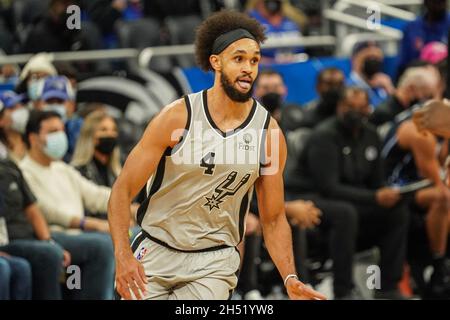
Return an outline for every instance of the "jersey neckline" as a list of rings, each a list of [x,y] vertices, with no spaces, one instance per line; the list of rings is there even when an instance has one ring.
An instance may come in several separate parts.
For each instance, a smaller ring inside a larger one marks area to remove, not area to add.
[[[242,123],[237,127],[227,132],[222,131],[216,124],[212,118],[208,108],[207,95],[207,90],[203,90],[202,94],[203,106],[202,106],[206,116],[208,122],[212,128],[216,130],[222,137],[226,138],[231,136],[235,134],[246,127],[251,121],[253,118],[257,108],[257,104],[256,100],[252,98],[253,99],[253,103],[252,108],[249,114],[243,123]]]

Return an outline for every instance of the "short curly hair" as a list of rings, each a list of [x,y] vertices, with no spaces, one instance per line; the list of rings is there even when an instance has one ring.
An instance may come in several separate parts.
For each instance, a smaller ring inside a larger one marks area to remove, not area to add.
[[[266,39],[265,32],[265,28],[256,20],[243,13],[227,10],[223,10],[212,15],[201,24],[197,30],[195,45],[195,51],[196,61],[200,68],[206,71],[212,70],[209,60],[214,42],[219,36],[230,31],[241,28],[246,30],[252,34],[258,43],[262,43]]]

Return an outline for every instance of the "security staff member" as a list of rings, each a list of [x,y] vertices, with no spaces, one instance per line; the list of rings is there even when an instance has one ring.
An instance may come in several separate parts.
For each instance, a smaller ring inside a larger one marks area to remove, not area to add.
[[[401,277],[403,264],[405,258],[408,223],[408,213],[401,201],[399,192],[394,189],[383,187],[382,163],[380,156],[381,144],[374,128],[366,123],[370,111],[368,94],[362,89],[349,86],[344,92],[338,104],[337,115],[327,120],[315,128],[308,140],[300,160],[299,179],[296,191],[315,192],[322,198],[348,204],[342,207],[356,214],[345,214],[346,218],[352,217],[354,221],[348,224],[348,233],[355,235],[353,244],[341,241],[330,247],[331,255],[339,258],[338,264],[340,271],[351,270],[353,251],[375,245],[379,245],[381,252],[381,289],[375,292],[375,298],[394,299],[404,298],[397,290],[397,284]],[[344,214],[331,213],[323,209],[321,228],[326,228],[337,224]],[[340,282],[352,281],[346,277],[341,277]],[[349,284],[339,283],[345,287]]]

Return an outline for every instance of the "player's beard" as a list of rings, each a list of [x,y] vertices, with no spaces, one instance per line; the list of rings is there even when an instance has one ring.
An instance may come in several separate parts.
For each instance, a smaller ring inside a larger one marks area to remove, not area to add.
[[[220,79],[222,87],[225,92],[229,98],[233,101],[238,102],[242,102],[240,103],[246,102],[252,97],[253,89],[253,84],[255,83],[252,83],[251,88],[245,93],[241,92],[234,87],[233,84],[230,79],[226,74],[222,72],[220,76]]]

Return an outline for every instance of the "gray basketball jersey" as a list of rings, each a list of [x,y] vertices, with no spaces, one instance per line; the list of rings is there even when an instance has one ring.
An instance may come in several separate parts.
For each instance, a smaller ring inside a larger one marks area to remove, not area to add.
[[[184,97],[189,116],[182,140],[172,149],[167,149],[147,186],[148,197],[138,211],[137,222],[150,237],[177,250],[188,251],[204,250],[220,246],[235,246],[242,240],[245,226],[245,219],[253,193],[253,186],[260,173],[262,157],[265,153],[263,144],[270,119],[269,113],[255,100],[248,118],[236,129],[225,134],[214,123],[209,113],[207,105],[207,90]]]

